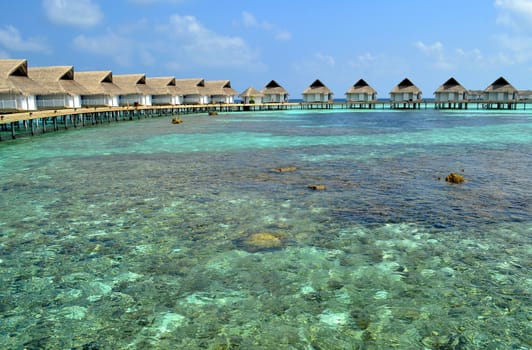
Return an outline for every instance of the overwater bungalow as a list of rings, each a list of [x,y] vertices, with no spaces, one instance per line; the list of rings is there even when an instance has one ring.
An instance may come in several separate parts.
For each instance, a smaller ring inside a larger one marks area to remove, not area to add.
[[[113,79],[114,83],[121,89],[119,100],[119,106],[135,106],[137,105],[148,106],[152,105],[152,96],[154,92],[146,83],[146,78],[145,74],[125,74],[121,75],[114,75]]]
[[[347,102],[367,102],[376,101],[377,97],[377,91],[373,88],[363,79],[359,79],[355,84],[351,86],[347,92],[345,93]]]
[[[416,86],[407,78],[404,78],[399,84],[394,87],[390,93],[390,100],[393,102],[408,102],[417,101],[421,99],[422,93],[420,89]]]
[[[242,92],[239,96],[242,100],[244,104],[261,104],[263,101],[264,94],[253,87],[248,87],[247,89]]]
[[[436,108],[457,108],[461,109],[467,106],[465,103],[468,99],[468,92],[453,76],[445,82],[434,92],[435,98],[435,104]]]
[[[146,77],[146,83],[152,92],[152,105],[177,105],[183,103],[183,95],[181,91],[177,86],[175,77]]]
[[[36,97],[37,109],[77,108],[81,107],[81,96],[88,93],[88,90],[86,89],[74,79],[74,66],[49,66],[47,67],[28,67],[28,74],[31,79],[46,87],[47,91],[40,92]]]
[[[92,107],[103,106],[114,107],[119,106],[119,97],[121,90],[113,81],[113,76],[111,71],[88,71],[84,72],[75,72],[74,80],[87,90],[87,92],[81,96],[81,105],[84,107]]]
[[[209,99],[208,100],[209,103],[234,104],[234,97],[239,94],[232,88],[229,80],[214,80],[212,81],[205,81],[205,91],[208,95]]]
[[[500,77],[487,87],[484,91],[485,100],[495,102],[505,102],[510,101],[517,100],[518,94],[518,90],[514,87],[503,77]]]
[[[288,98],[289,94],[285,89],[274,80],[271,80],[265,87],[261,92],[262,92],[264,96],[263,99],[263,103],[277,103],[288,102]]]
[[[451,77],[438,88],[434,93],[436,102],[453,102],[466,100],[468,98],[467,91],[454,77]]]
[[[183,104],[205,104],[209,103],[209,97],[205,89],[205,80],[201,78],[194,78],[192,79],[176,79],[176,85],[181,91],[183,95]]]
[[[333,102],[333,92],[318,79],[317,79],[302,92],[303,102],[309,103],[320,102]]]
[[[0,59],[0,110],[4,111],[33,110],[37,110],[37,94],[47,91],[46,88],[33,80],[28,75],[27,59]]]
[[[399,84],[394,87],[390,93],[391,107],[394,108],[419,108],[421,103],[422,93],[420,89],[415,85],[407,78],[404,78]]]
[[[500,77],[492,83],[484,91],[484,99],[486,102],[482,107],[489,109],[515,109],[517,106],[516,102],[518,101],[518,90],[514,87],[503,77]]]

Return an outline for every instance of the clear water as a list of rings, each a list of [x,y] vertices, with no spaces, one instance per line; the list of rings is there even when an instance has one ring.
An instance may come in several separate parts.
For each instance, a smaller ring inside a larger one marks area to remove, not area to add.
[[[308,113],[300,111],[209,116],[181,116],[185,123],[173,126],[168,117],[66,131],[0,143],[0,349],[532,349],[531,311],[532,211],[532,112],[420,111],[394,111]],[[453,185],[443,179],[451,172],[462,174],[467,182]],[[307,188],[316,183],[326,185],[324,192]],[[296,167],[295,171],[276,172],[281,167]]]

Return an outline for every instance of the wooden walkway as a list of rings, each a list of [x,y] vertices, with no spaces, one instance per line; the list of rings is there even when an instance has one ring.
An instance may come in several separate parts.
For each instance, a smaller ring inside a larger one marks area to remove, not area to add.
[[[218,104],[196,105],[154,106],[95,107],[85,108],[48,110],[10,113],[0,113],[0,140],[11,139],[21,136],[31,136],[59,130],[129,120],[166,116],[171,116],[187,114],[197,114],[213,112],[242,112],[291,110],[298,109],[302,110],[365,109],[371,110],[378,109],[426,109],[430,108],[441,109],[514,110],[532,108],[532,101],[460,101],[438,102],[421,100],[415,101],[394,102],[390,101],[338,102],[314,102],[251,104]]]

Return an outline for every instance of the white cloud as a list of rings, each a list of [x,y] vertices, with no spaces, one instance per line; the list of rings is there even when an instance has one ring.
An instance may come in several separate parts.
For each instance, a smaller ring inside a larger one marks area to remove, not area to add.
[[[353,60],[348,61],[348,64],[352,67],[362,67],[370,65],[375,62],[378,58],[374,55],[368,52],[359,55]]]
[[[316,72],[321,72],[330,71],[336,66],[336,61],[334,57],[330,55],[325,54],[321,52],[314,53],[310,58],[303,61],[293,63],[292,66],[294,70],[302,73],[306,75],[309,74],[316,74]]]
[[[49,20],[55,24],[72,26],[85,28],[94,26],[101,22],[103,18],[103,14],[97,4],[95,4],[90,0],[43,0],[42,5]]]
[[[74,40],[74,46],[79,50],[93,54],[103,56],[108,56],[121,66],[131,66],[133,57],[134,43],[128,38],[113,32],[109,31],[107,33],[101,36],[89,37],[82,35],[77,36]]]
[[[506,25],[517,26],[523,24],[532,27],[532,0],[495,0],[495,6],[502,11],[499,15],[498,22]]]
[[[103,35],[97,36],[79,35],[74,40],[74,46],[81,51],[110,58],[122,66],[150,66],[159,65],[181,70],[199,66],[204,67],[235,67],[253,70],[260,70],[265,67],[259,60],[259,53],[250,47],[242,38],[235,36],[229,36],[214,32],[206,27],[194,16],[185,16],[173,15],[163,24],[144,23],[122,26],[116,30],[109,30]]]
[[[235,36],[228,36],[216,33],[208,29],[200,23],[196,17],[192,16],[187,16],[173,15],[167,24],[159,27],[159,32],[161,32],[163,37],[168,37],[174,47],[175,54],[183,55],[190,60],[205,66],[218,67],[230,66],[234,67],[243,66],[247,66],[258,63],[258,53],[247,45],[247,44],[242,38]]]
[[[285,31],[278,31],[275,36],[276,39],[280,41],[288,41],[292,39],[292,35],[291,32]]]
[[[419,49],[420,51],[433,60],[433,64],[436,68],[444,70],[450,70],[454,68],[453,64],[448,61],[444,53],[444,48],[442,43],[438,41],[433,44],[428,45],[420,41],[415,43],[415,47]]]
[[[501,63],[509,65],[520,64],[527,64],[532,61],[532,43],[530,39],[532,35],[532,0],[494,0],[495,8],[499,11],[497,19],[497,23],[507,28],[505,32],[494,36],[494,38],[498,44],[504,51],[497,54],[495,60]]]
[[[10,25],[0,28],[0,46],[4,47],[4,49],[11,51],[31,52],[42,53],[49,53],[51,50],[45,43],[44,39],[32,38],[23,38],[20,33],[18,29]]]
[[[456,54],[460,57],[469,60],[478,61],[482,61],[484,57],[483,56],[480,50],[477,48],[467,51],[461,48],[457,48],[459,49],[456,49]]]
[[[335,66],[335,60],[333,56],[327,55],[320,52],[319,52],[314,55],[317,61],[329,66]]]
[[[276,40],[283,41],[287,41],[292,38],[292,34],[289,32],[267,21],[261,21],[256,18],[251,12],[243,11],[241,15],[241,21],[236,23],[237,25],[240,24],[246,28],[255,28],[263,30],[267,32],[273,33]]]

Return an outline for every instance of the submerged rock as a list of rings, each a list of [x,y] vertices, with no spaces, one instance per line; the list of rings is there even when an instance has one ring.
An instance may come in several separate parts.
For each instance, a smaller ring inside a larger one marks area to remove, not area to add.
[[[465,180],[464,176],[458,174],[452,173],[450,173],[445,179],[446,182],[455,183],[457,183],[456,184],[465,182]]]
[[[314,185],[310,185],[306,186],[310,189],[315,190],[326,190],[326,185],[320,184],[312,184]]]
[[[274,233],[260,232],[262,233],[255,233],[241,239],[237,240],[237,244],[243,247],[246,251],[251,252],[265,251],[272,250],[281,249],[284,245],[281,235]]]
[[[292,172],[297,170],[298,169],[294,166],[289,166],[291,167],[283,167],[274,169],[274,171],[279,172]]]

